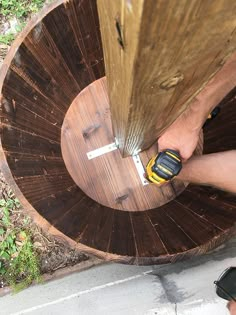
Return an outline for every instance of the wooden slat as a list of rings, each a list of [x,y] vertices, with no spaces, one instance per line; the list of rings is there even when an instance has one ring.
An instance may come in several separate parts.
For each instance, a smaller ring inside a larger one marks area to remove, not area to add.
[[[38,212],[53,225],[55,225],[60,219],[60,217],[63,221],[63,217],[75,207],[77,207],[77,206],[81,200],[85,198],[85,197],[84,193],[75,185],[74,186],[67,188],[66,188],[62,191],[52,196],[48,196],[48,198],[43,199],[35,203],[34,205]],[[72,222],[74,219],[72,216],[71,218]]]
[[[152,145],[162,131],[176,119],[186,108],[191,100],[207,83],[212,76],[220,69],[236,46],[235,35],[236,22],[235,18],[236,2],[232,0],[224,0],[215,2],[202,0],[175,0],[123,1],[97,0],[106,68],[113,121],[114,132],[119,143],[121,152],[125,155],[129,155],[140,149],[145,149]],[[123,45],[119,44],[117,38],[123,39]],[[119,23],[120,31],[116,31]]]
[[[62,109],[67,109],[66,105],[70,104],[71,100],[64,90],[61,87],[57,81],[47,72],[42,63],[41,60],[37,60],[27,47],[23,43],[19,49],[11,64],[11,70],[23,80],[24,80],[26,84],[30,86],[29,92],[27,93],[32,94],[34,91],[39,93],[49,103],[53,101],[55,105]],[[23,94],[19,86],[15,88],[20,91],[22,95]],[[10,76],[9,81],[13,80]],[[37,93],[33,96],[36,97]],[[9,84],[12,85],[12,82]]]
[[[39,136],[49,139],[53,141],[58,141],[60,138],[60,128],[37,115],[27,110],[23,107],[19,106],[19,103],[14,100],[7,99],[2,97],[2,111],[0,111],[0,115],[1,123],[6,125],[10,127],[17,128],[23,131],[30,133],[36,134]]]
[[[200,217],[191,212],[186,208],[174,201],[170,204],[164,205],[163,208],[165,211],[166,215],[170,217],[170,219],[174,221],[176,225],[178,225],[197,245],[201,245],[206,243],[209,241],[221,232],[218,228]]]
[[[88,224],[86,229],[80,237],[79,242],[88,246],[107,252],[110,245],[111,234],[112,232],[113,219],[115,210],[113,209],[108,208],[100,206],[100,208],[95,209],[92,216],[89,217]]]
[[[175,200],[185,206],[193,212],[201,217],[206,219],[209,223],[214,225],[223,230],[228,229],[232,227],[232,219],[236,221],[236,209],[226,205],[221,202],[217,200],[211,199],[205,196],[203,192],[199,197],[195,194],[188,191],[186,191]]]
[[[41,155],[27,155],[20,153],[15,153],[5,152],[8,162],[10,169],[11,167],[12,174],[16,177],[30,176],[39,175],[56,174],[66,167],[65,166],[62,158],[58,157],[48,157],[50,156],[45,157]]]
[[[174,254],[179,252],[183,252],[196,247],[196,244],[176,223],[167,216],[163,208],[156,209],[150,210],[147,213],[150,219],[162,241],[165,246],[170,254]]]
[[[144,212],[135,212],[131,213],[131,218],[134,231],[135,239],[137,247],[139,257],[157,257],[161,255],[167,254],[167,251],[154,227],[151,222],[149,217],[146,215],[146,211]]]
[[[52,79],[54,79],[63,91],[69,98],[70,98],[71,102],[81,89],[80,87],[74,78],[61,54],[51,36],[50,35],[50,30],[42,22],[29,34],[25,40],[25,44],[27,48],[32,54],[41,64],[45,69]]]
[[[59,107],[60,103],[55,103],[57,100],[56,98],[54,103],[53,100],[46,97],[26,83],[22,78],[15,73],[9,69],[9,75],[3,87],[3,96],[5,97],[9,96],[14,100],[19,103],[19,105],[47,120],[51,122],[60,126],[63,120],[66,108],[65,104]]]
[[[231,97],[226,97],[226,99],[221,102],[221,109],[220,113],[204,130],[204,140],[205,138],[204,152],[207,154],[216,152],[220,152],[228,150],[232,150],[236,148],[236,135],[234,131],[236,127],[235,99],[234,95],[230,94]]]
[[[191,185],[187,191],[188,191],[191,193],[193,193],[199,196],[204,195],[208,198],[210,199],[217,200],[223,204],[224,205],[225,204],[234,209],[235,207],[236,209],[236,198],[235,194],[229,192],[223,191],[219,189],[212,187],[207,186],[203,186]]]
[[[112,231],[109,249],[109,252],[112,253],[125,256],[129,256],[134,257],[138,255],[137,251],[131,223],[130,218],[129,212],[127,212],[116,210],[114,214],[113,220]]]
[[[54,156],[61,157],[61,151],[59,143],[55,143],[46,138],[39,137],[35,134],[26,133],[17,129],[14,129],[10,127],[5,127],[1,126],[1,138],[3,146],[6,151],[12,151],[16,152],[21,153],[37,154],[43,156]]]
[[[66,214],[59,218],[55,224],[55,227],[73,239],[79,239],[87,227],[88,223],[89,217],[93,215],[94,210],[97,206],[95,202],[90,199],[86,198],[84,199],[83,199],[68,211]]]
[[[67,188],[74,186],[74,183],[66,171],[63,173],[54,175],[50,175],[32,176],[16,178],[16,182],[20,187],[22,192],[32,205],[39,201],[47,198],[61,191],[63,191]]]
[[[103,56],[101,40],[97,10],[97,6],[96,1],[92,0],[88,0],[87,2],[79,2],[74,0],[69,2],[66,6],[66,12],[68,16],[71,27],[73,31],[73,35],[75,36],[77,45],[78,45],[85,59],[87,66],[88,66],[96,60],[90,58],[93,56],[94,58],[94,52],[100,51],[100,59],[103,59]],[[91,37],[94,39],[91,42]],[[78,15],[80,17],[78,20]],[[95,79],[93,75],[93,80]]]
[[[82,53],[79,46],[76,43],[76,38],[73,33],[71,29],[70,21],[66,13],[66,10],[62,7],[58,7],[57,14],[49,17],[45,17],[44,22],[45,27],[50,30],[50,35],[55,43],[57,47],[70,72],[77,82],[77,83],[81,90],[96,78],[91,77],[90,70],[93,75],[93,73],[90,68],[89,64]],[[83,39],[84,38],[80,37],[80,45],[83,45]],[[64,38],[68,39],[65,42]]]
[[[50,34],[57,46],[62,56],[81,89],[88,85],[92,80],[93,82],[96,78],[93,67],[93,63],[98,64],[103,59],[99,33],[94,36],[94,32],[98,31],[95,23],[93,12],[96,8],[92,8],[92,5],[88,5],[84,2],[80,3],[77,1],[71,1],[63,7],[62,6],[58,8],[57,13],[49,17],[45,17],[44,22],[45,26],[50,30]],[[95,1],[90,2],[94,5]],[[94,40],[90,40],[93,36]],[[100,57],[98,61],[98,56]]]

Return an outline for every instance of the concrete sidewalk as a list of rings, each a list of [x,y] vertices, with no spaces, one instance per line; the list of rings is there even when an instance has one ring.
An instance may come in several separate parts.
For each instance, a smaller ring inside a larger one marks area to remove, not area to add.
[[[16,295],[10,295],[0,298],[0,315],[18,314],[51,315],[71,315],[75,314],[84,315],[106,315],[110,314],[133,315],[195,315],[204,314],[227,315],[226,302],[216,297],[213,281],[217,279],[223,270],[228,267],[236,264],[236,241],[235,239],[213,252],[201,257],[197,257],[191,260],[171,265],[147,267],[130,266],[118,264],[105,264],[53,281],[44,284],[31,287]]]

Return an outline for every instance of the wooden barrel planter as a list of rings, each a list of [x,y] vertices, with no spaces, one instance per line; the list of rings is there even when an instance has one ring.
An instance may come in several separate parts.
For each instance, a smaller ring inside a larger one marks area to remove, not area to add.
[[[32,20],[14,43],[2,67],[0,77],[1,99],[1,149],[0,155],[1,169],[24,207],[42,228],[86,252],[94,254],[104,259],[133,264],[157,264],[174,262],[184,258],[204,253],[220,244],[233,235],[236,218],[236,196],[214,188],[183,184],[176,181],[159,191],[154,193],[153,187],[147,194],[151,200],[155,200],[155,194],[159,194],[160,198],[155,207],[145,196],[147,205],[139,203],[140,190],[132,195],[133,190],[125,190],[112,201],[108,191],[107,183],[102,184],[103,176],[98,162],[88,165],[86,151],[92,150],[93,135],[105,130],[106,144],[114,142],[109,130],[109,105],[106,92],[105,73],[96,1],[57,0]],[[204,131],[204,153],[217,152],[236,148],[235,124],[236,120],[236,90],[232,90],[220,104],[221,113]],[[135,171],[125,172],[126,166],[120,169],[109,162],[104,163],[109,172],[111,187],[121,173],[126,185],[134,177]],[[102,136],[94,139],[95,147],[104,145]],[[97,102],[103,107],[100,111],[96,107]],[[148,160],[148,153],[144,153],[144,160]],[[113,156],[116,163],[121,163],[116,160],[117,151]],[[95,120],[92,125],[90,119]],[[91,172],[95,177],[90,177]]]

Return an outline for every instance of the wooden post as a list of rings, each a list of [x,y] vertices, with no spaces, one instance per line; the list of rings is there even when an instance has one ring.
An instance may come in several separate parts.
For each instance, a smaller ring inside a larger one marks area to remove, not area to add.
[[[235,32],[236,22],[235,16],[236,8],[236,1],[232,0],[209,1],[203,0],[114,0],[97,0],[105,61],[106,72],[114,134],[118,141],[121,152],[123,156],[131,155],[138,150],[144,150],[154,143],[157,138],[187,107],[190,102],[203,88],[210,79],[222,66],[236,48]]]

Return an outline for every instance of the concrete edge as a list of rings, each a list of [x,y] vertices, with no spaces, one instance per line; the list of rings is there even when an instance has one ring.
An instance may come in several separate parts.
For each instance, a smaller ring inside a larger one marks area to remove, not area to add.
[[[75,273],[87,270],[98,265],[108,264],[112,262],[105,261],[95,257],[92,257],[88,259],[88,260],[80,262],[79,263],[72,266],[65,267],[61,269],[59,269],[55,271],[51,274],[43,274],[42,277],[42,284],[56,280],[72,274]],[[0,298],[5,296],[11,293],[13,294],[12,288],[8,287],[3,287],[5,288],[0,288]],[[27,288],[38,285],[39,284],[34,282]]]

